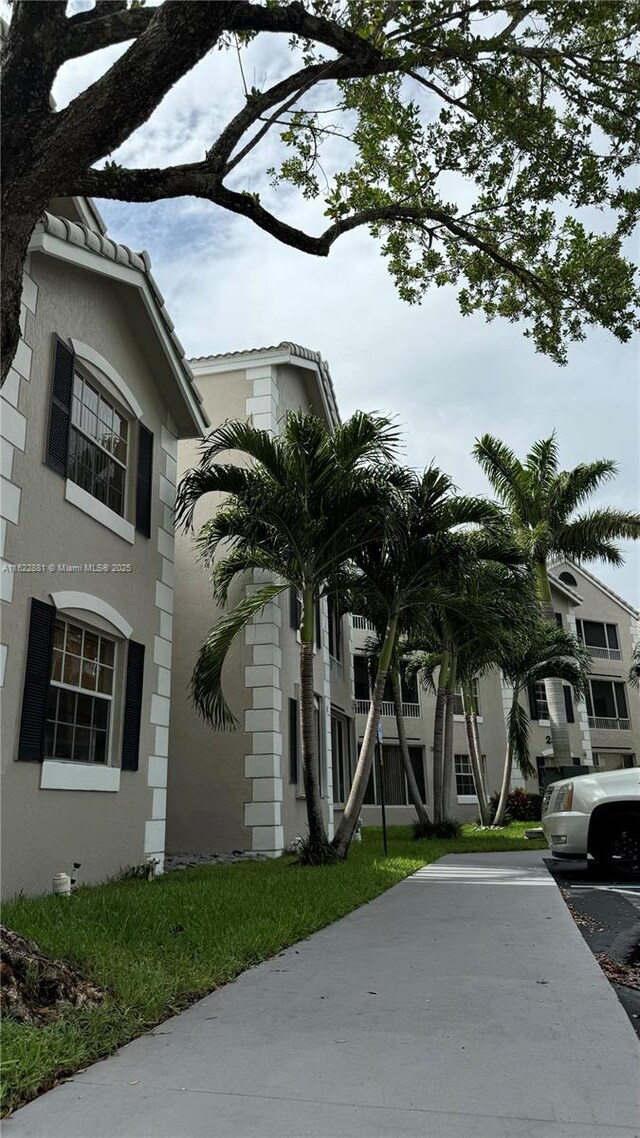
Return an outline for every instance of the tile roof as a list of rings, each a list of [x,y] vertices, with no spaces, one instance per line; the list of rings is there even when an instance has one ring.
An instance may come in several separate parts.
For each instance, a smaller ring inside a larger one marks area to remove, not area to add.
[[[149,286],[160,316],[175,350],[198,405],[202,405],[203,399],[197,388],[189,363],[185,355],[185,349],[176,333],[174,324],[165,306],[164,298],[151,272],[151,263],[149,255],[146,250],[138,252],[132,250],[127,246],[116,242],[105,234],[99,233],[83,225],[45,211],[39,224],[45,232],[70,244],[83,247],[118,264],[135,269],[144,274]]]
[[[231,360],[240,357],[257,357],[268,353],[281,352],[288,352],[291,356],[306,360],[316,365],[319,372],[327,400],[336,423],[340,423],[340,416],[335,389],[328,364],[319,352],[310,349],[291,341],[282,341],[276,345],[268,345],[263,347],[240,350],[224,353],[215,353],[210,355],[191,358],[189,362],[193,364],[201,364],[211,361]]]

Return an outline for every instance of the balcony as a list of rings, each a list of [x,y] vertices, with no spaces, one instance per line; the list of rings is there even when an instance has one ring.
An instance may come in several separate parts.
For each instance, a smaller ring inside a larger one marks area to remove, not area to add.
[[[622,660],[622,654],[621,650],[617,648],[601,647],[585,644],[588,654],[594,658],[616,660]]]
[[[594,716],[588,716],[588,723],[590,728],[605,730],[630,730],[630,720],[627,718],[613,718]]]
[[[374,625],[366,618],[359,615],[352,615],[352,625],[354,629],[357,629],[376,632],[375,625]]]
[[[420,718],[420,703],[402,703],[403,716],[406,718]],[[370,704],[369,700],[354,700],[354,706],[355,714],[359,715],[368,716]],[[381,714],[385,717],[395,717],[395,709],[393,701],[383,701]]]

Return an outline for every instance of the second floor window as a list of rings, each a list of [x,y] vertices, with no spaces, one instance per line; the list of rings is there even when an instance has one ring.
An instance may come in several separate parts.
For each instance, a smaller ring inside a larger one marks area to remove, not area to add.
[[[591,656],[595,658],[618,659],[622,658],[618,636],[617,625],[587,620],[576,620],[578,637],[582,640]]]
[[[127,420],[116,408],[96,387],[76,371],[73,378],[73,394],[69,440],[68,465],[68,477],[86,491],[120,516],[125,515],[125,495],[129,430]]]
[[[464,706],[461,686],[458,686],[454,695],[454,715],[464,715]],[[481,716],[481,712],[480,705],[478,687],[478,681],[474,678],[471,683],[472,697],[476,716]]]
[[[630,729],[630,723],[625,684],[617,681],[592,679],[589,682],[586,694],[586,701],[589,726],[595,729]]]

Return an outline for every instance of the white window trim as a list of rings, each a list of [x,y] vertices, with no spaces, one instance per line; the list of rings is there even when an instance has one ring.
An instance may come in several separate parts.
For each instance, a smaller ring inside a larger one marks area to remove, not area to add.
[[[108,763],[84,763],[73,760],[55,759],[45,759],[41,765],[40,789],[73,791],[118,792],[120,788],[121,767],[111,765],[115,732],[113,713],[109,717],[109,727],[107,747]],[[118,611],[99,597],[84,593],[67,591],[49,594],[58,613],[72,620],[78,620],[77,610],[82,610],[81,622],[84,618],[84,613],[97,615],[108,622],[117,633],[129,640],[133,629]],[[117,678],[118,670],[122,665],[121,645],[116,642],[114,658],[114,683]],[[54,686],[78,692],[82,690],[63,683],[49,680]],[[113,712],[114,696],[101,696],[110,700]],[[75,610],[72,614],[67,614],[68,609]]]
[[[49,686],[71,691],[75,693],[92,695],[110,702],[109,726],[107,735],[106,754],[106,760],[105,764],[87,763],[81,763],[76,760],[54,759],[45,759],[44,762],[61,763],[67,766],[93,767],[97,766],[103,769],[120,769],[112,766],[113,744],[115,732],[113,710],[115,703],[113,692],[109,695],[104,693],[92,692],[63,682],[50,679]],[[76,789],[119,790],[119,777],[116,787],[109,784],[115,780],[84,780],[97,782],[99,785],[93,786],[74,785],[61,787],[53,786],[46,789]],[[115,641],[114,648],[113,681],[115,685],[119,669],[122,665],[122,658],[121,645]],[[107,785],[100,785],[104,781]],[[88,629],[92,631],[90,624]]]
[[[116,534],[131,545],[135,544],[135,529],[133,525],[92,495],[80,487],[70,479],[66,479],[65,486],[65,500],[78,508],[102,525]]]
[[[140,420],[143,418],[142,408],[127,383],[108,360],[95,349],[72,337],[71,342],[76,356],[81,360],[98,368],[109,379],[125,402],[130,413]]]
[[[457,795],[457,800],[458,804],[478,804],[478,797],[475,795]]]
[[[71,610],[81,609],[90,614],[98,615],[111,624],[115,630],[129,640],[133,632],[133,628],[115,608],[98,596],[81,592],[69,591],[63,591],[49,594],[53,603],[60,614],[65,615]],[[71,617],[76,615],[72,612]]]
[[[455,722],[461,722],[461,723],[466,721],[465,715],[460,715],[454,714],[453,718]],[[480,716],[476,716],[476,722],[481,724],[485,721],[482,715],[478,715]]]
[[[91,763],[87,764],[78,762],[54,759],[45,759],[42,764],[40,789],[55,790],[118,792],[120,788],[120,767]]]

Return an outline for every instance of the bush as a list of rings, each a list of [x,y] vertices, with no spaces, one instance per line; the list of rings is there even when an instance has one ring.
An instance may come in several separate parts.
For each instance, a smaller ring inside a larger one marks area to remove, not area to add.
[[[454,839],[460,837],[462,830],[462,825],[460,821],[453,819],[446,819],[440,822],[436,822],[422,823],[417,821],[413,823],[413,836],[414,840],[437,839]]]
[[[508,794],[503,823],[508,823],[512,821],[541,821],[541,813],[542,797],[538,794],[529,794],[521,788],[516,788]],[[499,800],[499,794],[495,793],[490,800],[490,818],[492,822],[495,817]]]

